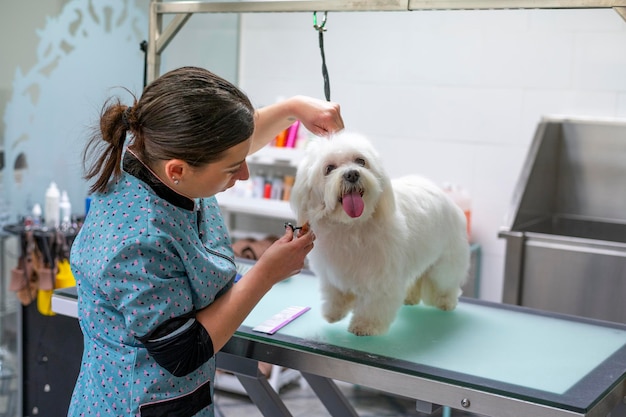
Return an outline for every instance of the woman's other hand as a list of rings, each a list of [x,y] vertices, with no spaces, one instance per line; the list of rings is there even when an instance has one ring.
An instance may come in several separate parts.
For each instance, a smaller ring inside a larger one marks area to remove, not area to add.
[[[293,106],[296,117],[310,132],[317,136],[328,136],[345,128],[340,111],[340,104],[325,101],[305,96],[296,96],[291,98],[296,104]]]
[[[275,242],[267,249],[256,263],[255,268],[259,268],[263,270],[263,275],[272,281],[270,285],[298,273],[303,269],[306,256],[313,248],[315,235],[307,224],[296,232],[291,226],[286,226],[284,235]]]
[[[250,154],[254,153],[272,141],[278,134],[299,119],[302,125],[314,135],[326,137],[345,128],[341,114],[339,104],[305,96],[298,95],[271,105],[266,106],[257,110],[255,128],[251,141]]]

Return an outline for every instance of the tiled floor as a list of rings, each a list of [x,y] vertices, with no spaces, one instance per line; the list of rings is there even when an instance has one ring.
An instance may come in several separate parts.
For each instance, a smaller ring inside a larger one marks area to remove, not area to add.
[[[350,384],[336,381],[338,386],[355,409],[358,415],[362,417],[424,417],[428,415],[415,411],[416,404],[414,400],[405,399],[389,395]],[[280,395],[288,410],[292,413],[293,417],[327,417],[331,416],[302,377],[296,382],[281,388]],[[261,413],[247,396],[217,389],[215,395],[216,417],[263,417]],[[470,414],[452,410],[451,417],[469,417]],[[442,416],[442,409],[430,416]]]

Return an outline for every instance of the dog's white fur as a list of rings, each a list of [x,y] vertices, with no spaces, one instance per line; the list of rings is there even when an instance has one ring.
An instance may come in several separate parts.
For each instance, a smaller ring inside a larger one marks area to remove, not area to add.
[[[356,133],[342,133],[332,138],[315,140],[309,143],[303,159],[298,167],[290,201],[300,225],[308,221],[316,237],[315,246],[309,256],[310,267],[320,280],[323,303],[323,316],[331,323],[341,320],[352,310],[349,331],[357,335],[374,335],[386,333],[403,303],[412,305],[421,302],[445,310],[454,310],[469,268],[470,258],[465,216],[460,208],[433,182],[419,176],[408,176],[391,181],[383,168],[379,155],[368,139]],[[343,210],[341,200],[345,191],[361,191],[364,204],[363,213],[357,217],[351,217]]]

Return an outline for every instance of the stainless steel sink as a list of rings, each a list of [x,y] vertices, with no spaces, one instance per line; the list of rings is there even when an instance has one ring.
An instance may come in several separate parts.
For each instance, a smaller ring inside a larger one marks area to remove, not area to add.
[[[626,323],[626,121],[561,118],[544,118],[538,126],[515,190],[507,224],[500,230],[499,237],[506,239],[506,251],[503,302],[569,314]]]

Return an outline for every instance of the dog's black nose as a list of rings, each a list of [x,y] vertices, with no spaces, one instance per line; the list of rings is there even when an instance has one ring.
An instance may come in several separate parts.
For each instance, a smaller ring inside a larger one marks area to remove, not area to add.
[[[354,183],[358,181],[360,177],[360,175],[358,171],[356,170],[351,170],[344,173],[343,178],[347,181],[351,183]]]

